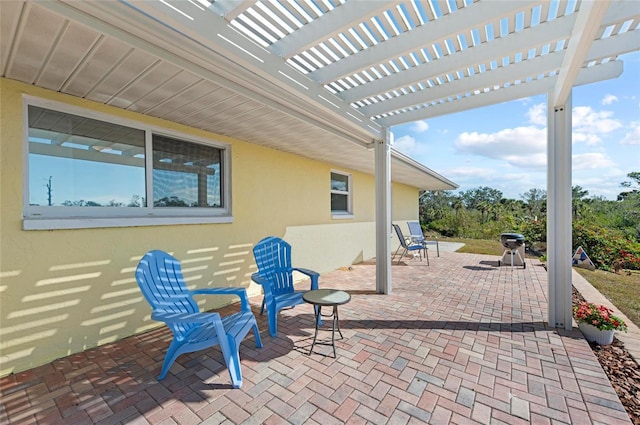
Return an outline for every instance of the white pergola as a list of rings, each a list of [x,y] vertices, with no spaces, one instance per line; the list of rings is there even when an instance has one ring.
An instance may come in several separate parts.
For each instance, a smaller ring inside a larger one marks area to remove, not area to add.
[[[5,77],[238,138],[247,141],[375,174],[376,178],[377,291],[391,292],[390,236],[390,180],[434,190],[455,188],[455,184],[390,147],[391,126],[541,94],[548,94],[548,218],[549,325],[571,329],[571,99],[572,87],[618,77],[624,69],[619,55],[640,49],[640,5],[634,0],[423,0],[216,0],[0,1],[1,74]]]

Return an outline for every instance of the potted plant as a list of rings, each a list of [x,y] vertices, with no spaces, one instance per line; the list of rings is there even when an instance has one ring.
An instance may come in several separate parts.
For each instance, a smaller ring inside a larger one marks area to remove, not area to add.
[[[627,327],[624,321],[613,314],[613,310],[603,305],[598,305],[591,303],[583,302],[573,307],[573,314],[581,330],[588,342],[596,342],[601,345],[608,345],[612,343],[615,330],[626,331]]]

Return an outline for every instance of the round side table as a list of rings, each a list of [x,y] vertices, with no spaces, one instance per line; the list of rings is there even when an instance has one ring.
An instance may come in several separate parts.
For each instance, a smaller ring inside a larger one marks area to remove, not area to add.
[[[308,303],[314,305],[315,323],[315,332],[313,342],[309,354],[311,354],[315,345],[331,345],[333,348],[333,357],[336,358],[335,341],[335,332],[337,327],[341,340],[343,337],[339,325],[338,306],[349,302],[351,298],[350,294],[342,290],[330,289],[318,289],[306,292],[303,296],[303,300]],[[327,343],[317,342],[317,338],[319,327],[318,322],[321,317],[332,317],[332,329],[331,344]],[[332,307],[332,314],[322,315],[321,310],[323,306]]]

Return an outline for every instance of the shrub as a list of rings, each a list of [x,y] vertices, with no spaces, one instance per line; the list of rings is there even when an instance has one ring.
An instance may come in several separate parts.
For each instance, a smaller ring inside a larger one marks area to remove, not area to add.
[[[526,241],[530,244],[537,242],[546,242],[547,234],[546,228],[547,224],[546,217],[535,220],[526,220],[521,222],[517,227],[518,231],[524,236]]]
[[[614,263],[622,261],[622,268],[640,270],[640,243],[628,239],[618,230],[602,227],[596,224],[582,221],[574,222],[573,231],[573,243],[574,251],[579,245],[584,248],[596,267],[607,270],[611,270]]]

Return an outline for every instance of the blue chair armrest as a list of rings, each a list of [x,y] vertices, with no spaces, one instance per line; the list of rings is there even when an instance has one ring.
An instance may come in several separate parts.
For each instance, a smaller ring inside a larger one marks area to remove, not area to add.
[[[235,295],[239,297],[241,302],[241,309],[244,311],[248,311],[250,310],[248,297],[245,288],[235,288],[227,287],[225,288],[209,288],[197,289],[189,292],[193,295]]]
[[[311,290],[318,289],[318,285],[319,273],[316,272],[312,270],[303,268],[293,268],[294,271],[297,271],[306,275],[310,277],[311,281]]]
[[[221,322],[220,314],[215,312],[199,313],[179,313],[157,312],[153,312],[151,316],[153,320],[161,321],[167,323],[207,323],[219,321]]]
[[[273,284],[271,280],[265,277],[258,272],[251,274],[251,279],[256,283],[262,286],[264,291],[265,299],[270,299],[273,295]],[[262,315],[262,310],[261,313]]]
[[[319,275],[320,274],[312,270],[303,268],[293,268],[294,271],[297,271],[306,275],[310,277],[318,277]]]
[[[270,283],[270,282],[267,278],[263,276],[258,272],[251,274],[251,279],[256,283],[264,287],[265,289],[269,287]]]

